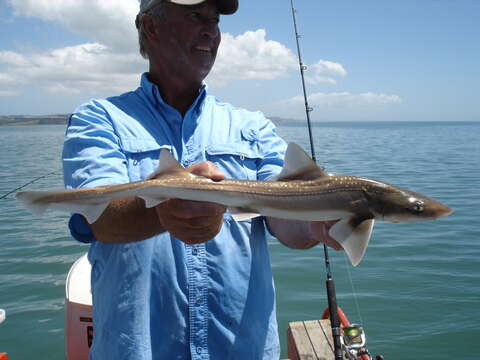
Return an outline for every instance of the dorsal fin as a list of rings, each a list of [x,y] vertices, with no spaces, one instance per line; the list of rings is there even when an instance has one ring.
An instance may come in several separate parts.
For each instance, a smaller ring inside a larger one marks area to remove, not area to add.
[[[329,175],[315,164],[315,163],[301,147],[295,143],[289,143],[286,151],[283,168],[279,175],[272,180],[280,181],[303,180],[313,180]]]
[[[160,153],[159,160],[159,165],[157,169],[147,178],[150,179],[158,178],[164,175],[169,174],[176,173],[176,175],[182,174],[182,173],[190,175],[173,156],[167,149],[162,149]]]

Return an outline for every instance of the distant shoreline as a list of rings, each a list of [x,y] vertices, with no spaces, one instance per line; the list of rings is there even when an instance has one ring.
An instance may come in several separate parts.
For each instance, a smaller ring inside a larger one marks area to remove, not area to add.
[[[41,125],[66,125],[70,114],[58,114],[54,115],[14,115],[0,116],[0,126],[18,126]],[[474,120],[466,121],[430,121],[426,120],[422,121],[412,121],[408,120],[402,121],[391,121],[387,120],[381,121],[367,121],[363,120],[353,121],[337,121],[322,120],[318,121],[312,121],[312,125],[316,126],[327,125],[332,125],[334,124],[339,125],[343,124],[380,123],[390,124],[394,123],[398,124],[419,123],[467,123],[476,123],[479,122]],[[267,118],[271,120],[277,125],[284,124],[286,125],[291,124],[300,124],[306,121],[305,120],[299,119],[290,119],[273,116]]]
[[[70,114],[60,114],[58,115],[46,115],[42,116],[28,115],[20,115],[4,116],[0,116],[0,126],[17,126],[40,125],[61,125],[66,124]]]

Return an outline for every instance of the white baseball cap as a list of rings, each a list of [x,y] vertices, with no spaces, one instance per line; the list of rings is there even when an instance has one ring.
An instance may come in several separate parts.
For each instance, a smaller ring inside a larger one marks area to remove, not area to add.
[[[140,14],[148,11],[156,5],[162,2],[169,2],[174,3],[180,5],[196,5],[202,3],[207,0],[140,0]],[[217,5],[219,13],[227,15],[232,14],[236,12],[238,8],[238,0],[216,0]]]

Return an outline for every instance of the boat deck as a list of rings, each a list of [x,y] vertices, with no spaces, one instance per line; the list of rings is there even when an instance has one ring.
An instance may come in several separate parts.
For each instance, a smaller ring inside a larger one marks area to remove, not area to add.
[[[334,360],[334,351],[332,333],[330,320],[314,320],[312,321],[302,321],[290,322],[287,330],[288,360]]]

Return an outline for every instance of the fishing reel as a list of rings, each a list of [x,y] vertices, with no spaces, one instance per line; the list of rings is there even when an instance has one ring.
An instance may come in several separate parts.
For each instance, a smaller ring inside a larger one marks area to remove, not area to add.
[[[361,348],[366,345],[366,336],[364,330],[362,326],[358,324],[350,324],[349,326],[345,326],[341,328],[341,338],[342,344],[346,346],[349,349],[356,350]]]
[[[347,359],[352,360],[360,359],[364,360],[368,360],[372,359],[368,351],[365,347],[366,343],[366,336],[364,330],[362,326],[358,324],[349,324],[351,325],[341,327],[341,336],[340,338],[343,349]]]
[[[372,360],[373,358],[366,347],[366,335],[364,330],[362,326],[358,324],[349,324],[351,325],[341,327],[341,339],[342,349],[344,350],[345,358],[349,360]],[[384,356],[380,355],[375,356],[375,360],[384,360]]]
[[[366,335],[362,325],[350,323],[342,309],[338,307],[337,311],[341,325],[339,333],[340,342],[343,358],[349,360],[373,360],[373,358],[366,347]],[[326,308],[322,316],[322,319],[328,319],[330,316],[329,308]],[[385,360],[382,355],[375,356],[375,360]]]

